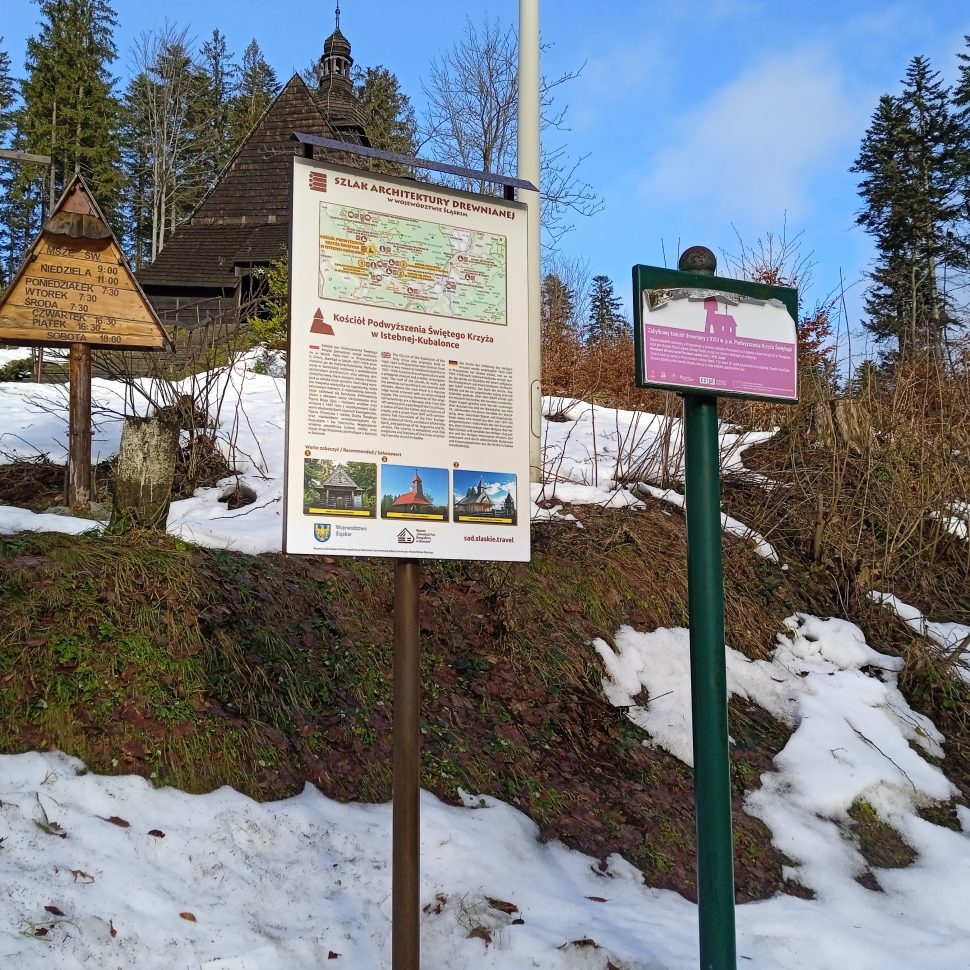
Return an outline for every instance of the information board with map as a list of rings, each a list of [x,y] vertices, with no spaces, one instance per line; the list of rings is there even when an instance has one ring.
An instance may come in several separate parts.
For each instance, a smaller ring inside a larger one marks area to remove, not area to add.
[[[529,558],[530,486],[526,207],[500,199],[294,158],[287,449],[284,545],[288,553],[524,561]]]
[[[319,297],[484,323],[506,325],[507,306],[507,248],[505,235],[445,226],[433,222],[338,204],[320,203],[320,262]]]

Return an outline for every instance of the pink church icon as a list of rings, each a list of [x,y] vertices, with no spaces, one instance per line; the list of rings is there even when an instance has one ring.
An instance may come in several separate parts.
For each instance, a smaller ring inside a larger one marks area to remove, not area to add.
[[[706,310],[705,333],[721,337],[736,337],[736,321],[732,315],[717,312],[718,302],[715,297],[709,297],[703,302]]]

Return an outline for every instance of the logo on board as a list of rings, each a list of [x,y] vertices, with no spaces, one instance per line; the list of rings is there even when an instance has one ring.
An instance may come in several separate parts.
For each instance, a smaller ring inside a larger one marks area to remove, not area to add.
[[[397,534],[397,540],[399,544],[411,544],[415,542],[415,536],[406,528]]]
[[[331,325],[325,321],[321,308],[317,308],[312,319],[310,330],[311,333],[334,336],[334,331]]]
[[[332,530],[331,524],[316,523],[318,524],[314,524],[313,531],[314,537],[318,542],[325,543],[331,538]]]
[[[327,174],[323,172],[311,171],[309,174],[309,188],[314,191],[325,193],[327,192]]]

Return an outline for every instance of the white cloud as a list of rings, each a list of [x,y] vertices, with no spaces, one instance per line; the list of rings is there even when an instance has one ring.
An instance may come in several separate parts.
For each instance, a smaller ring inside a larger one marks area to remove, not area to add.
[[[846,139],[855,139],[864,126],[867,109],[849,96],[839,70],[823,53],[813,49],[782,56],[775,54],[731,80],[702,103],[653,136],[646,147],[648,168],[641,194],[655,206],[686,206],[720,220],[771,223],[784,211],[796,220],[807,211],[812,180],[825,172],[835,155],[842,166]]]
[[[514,479],[507,479],[509,480],[495,481],[486,484],[485,490],[492,498],[500,496],[503,498],[507,492],[511,493],[514,492]]]

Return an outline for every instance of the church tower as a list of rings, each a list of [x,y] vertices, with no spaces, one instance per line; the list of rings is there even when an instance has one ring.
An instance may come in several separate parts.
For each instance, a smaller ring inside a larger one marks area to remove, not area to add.
[[[351,53],[351,45],[339,29],[340,11],[339,4],[335,11],[336,21],[335,31],[324,41],[323,55],[320,60],[320,86],[321,92],[329,90],[338,92],[344,96],[352,96],[353,90],[351,71],[354,62]]]
[[[423,483],[416,469],[415,471],[415,475],[412,481],[412,493],[416,500],[427,501],[423,493]]]
[[[320,59],[319,84],[315,99],[330,123],[344,138],[366,146],[370,145],[366,132],[366,117],[362,106],[355,94],[352,70],[354,62],[350,43],[340,30],[340,8],[338,3],[335,13],[335,29],[324,43],[323,54]]]

